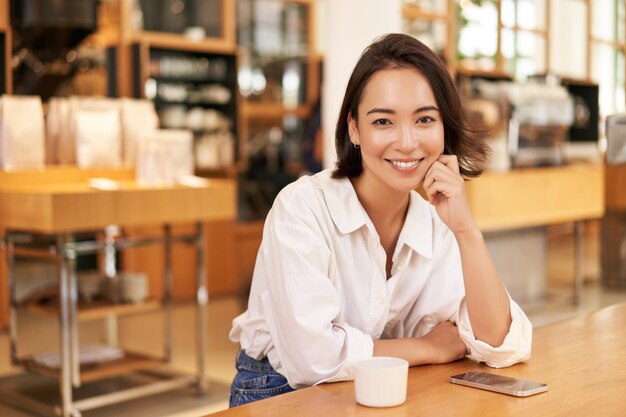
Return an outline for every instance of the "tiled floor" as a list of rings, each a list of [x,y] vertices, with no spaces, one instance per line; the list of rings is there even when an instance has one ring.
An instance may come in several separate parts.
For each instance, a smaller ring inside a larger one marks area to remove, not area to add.
[[[227,407],[228,386],[234,374],[233,364],[236,347],[230,343],[227,337],[231,321],[243,308],[238,298],[232,297],[211,299],[208,311],[208,374],[212,383],[211,393],[203,397],[196,396],[188,390],[182,390],[102,408],[83,413],[83,417],[104,417],[108,416],[125,417],[194,417],[208,414]],[[585,254],[585,271],[586,281],[580,304],[572,304],[572,253],[571,237],[566,230],[556,231],[560,233],[550,233],[548,248],[548,270],[549,280],[548,293],[545,299],[523,306],[535,326],[563,319],[608,305],[626,301],[626,290],[607,290],[599,283],[598,246],[597,232],[592,230],[586,241]],[[140,316],[126,317],[119,322],[120,342],[127,348],[158,353],[162,346],[162,314],[155,312]],[[195,309],[190,305],[178,305],[174,307],[173,322],[173,368],[192,373],[195,368],[195,344],[193,330],[195,319]],[[44,317],[23,312],[20,317],[20,345],[21,353],[31,352],[58,345],[56,320],[52,317]],[[6,333],[0,333],[0,377],[0,388],[20,372],[9,365],[9,339]],[[81,342],[98,342],[102,336],[102,327],[92,322],[83,324],[80,330]],[[23,417],[32,415],[0,405],[0,417]]]

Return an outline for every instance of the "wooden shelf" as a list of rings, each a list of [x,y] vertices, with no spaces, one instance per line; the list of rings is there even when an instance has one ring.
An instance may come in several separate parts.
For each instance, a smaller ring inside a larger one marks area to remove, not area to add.
[[[126,374],[137,370],[154,368],[164,363],[164,359],[136,353],[125,351],[123,358],[93,364],[81,365],[80,374],[81,383],[91,382],[97,380]],[[60,369],[52,368],[35,362],[31,355],[22,361],[22,365],[29,371],[40,374],[56,378],[60,378]]]
[[[402,9],[402,14],[406,19],[413,20],[422,19],[448,21],[448,14],[441,14],[425,10],[419,9],[419,8],[407,5],[404,5]]]
[[[180,34],[172,34],[168,33],[144,31],[134,34],[133,38],[133,42],[148,44],[152,48],[158,48],[192,52],[215,53],[233,54],[237,53],[237,46],[219,39],[209,38],[205,38],[201,40],[192,40]]]
[[[244,114],[249,119],[280,119],[287,115],[293,115],[302,118],[307,118],[311,113],[311,108],[307,105],[303,105],[293,108],[287,108],[279,104],[267,103],[253,103],[247,102],[244,108]]]
[[[145,313],[157,310],[161,308],[161,303],[157,300],[149,300],[141,303],[123,304],[113,304],[100,301],[90,303],[86,305],[79,305],[78,312],[78,319],[82,321],[105,318],[111,314],[119,316]],[[48,305],[28,304],[29,311],[42,314],[58,316],[58,306],[54,305]]]
[[[220,168],[195,168],[195,175],[202,177],[213,178],[235,178],[240,171],[240,167],[236,164]]]

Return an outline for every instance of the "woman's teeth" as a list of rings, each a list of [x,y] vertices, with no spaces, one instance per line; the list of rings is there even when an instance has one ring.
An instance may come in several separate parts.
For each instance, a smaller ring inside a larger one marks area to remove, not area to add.
[[[417,166],[419,162],[420,161],[416,160],[414,161],[407,162],[399,161],[391,161],[392,164],[400,168],[405,168],[403,169],[410,168]]]

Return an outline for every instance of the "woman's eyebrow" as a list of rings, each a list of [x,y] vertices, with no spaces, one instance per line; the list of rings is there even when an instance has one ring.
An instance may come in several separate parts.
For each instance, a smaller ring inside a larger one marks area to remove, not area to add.
[[[374,113],[395,114],[395,111],[391,109],[383,108],[374,108],[370,110],[365,114],[368,115]],[[439,111],[439,110],[436,106],[432,105],[427,105],[429,106],[425,106],[417,108],[413,113],[415,114],[427,111]]]
[[[368,115],[374,113],[380,113],[391,114],[395,114],[395,111],[391,109],[381,108],[374,108],[370,110],[365,114]]]
[[[439,112],[439,110],[436,106],[432,105],[428,105],[430,106],[424,106],[419,108],[414,111],[414,115],[415,113],[419,113],[427,111],[435,111]]]

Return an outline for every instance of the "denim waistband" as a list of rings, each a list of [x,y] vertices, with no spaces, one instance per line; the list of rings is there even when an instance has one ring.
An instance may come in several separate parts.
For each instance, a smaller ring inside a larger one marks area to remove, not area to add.
[[[255,372],[264,373],[277,373],[272,366],[271,366],[267,357],[262,358],[261,360],[256,360],[250,357],[242,350],[237,354],[237,365],[242,369]]]

